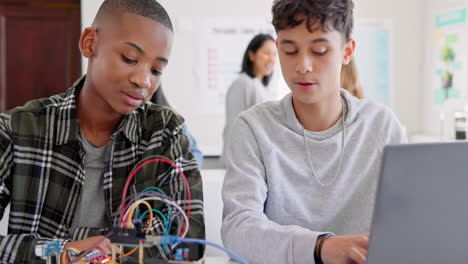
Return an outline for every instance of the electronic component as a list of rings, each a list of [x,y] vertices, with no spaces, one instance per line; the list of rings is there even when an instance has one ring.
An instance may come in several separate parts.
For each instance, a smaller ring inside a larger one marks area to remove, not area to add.
[[[61,250],[59,241],[56,240],[45,244],[37,245],[35,248],[35,255],[44,259],[47,257],[59,255]]]
[[[131,229],[118,227],[114,227],[112,233],[113,231],[113,235],[109,238],[112,244],[127,246],[131,247],[134,246],[138,246],[140,243],[140,241],[145,241],[146,239],[146,234],[143,232],[136,229]]]

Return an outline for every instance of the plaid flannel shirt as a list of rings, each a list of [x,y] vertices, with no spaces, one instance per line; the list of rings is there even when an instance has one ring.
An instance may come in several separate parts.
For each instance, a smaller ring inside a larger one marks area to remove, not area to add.
[[[56,239],[60,240],[62,246],[67,242],[105,233],[109,231],[111,226],[103,231],[90,228],[77,228],[72,234],[69,230],[74,218],[85,179],[84,160],[86,156],[79,137],[79,127],[76,108],[76,98],[84,82],[84,76],[63,94],[29,102],[25,105],[0,114],[0,214],[2,218],[6,207],[10,204],[8,235],[0,237],[0,263],[36,262],[41,260],[34,255],[35,246]],[[161,155],[176,163],[187,174],[192,196],[190,227],[187,237],[205,238],[202,184],[196,161],[189,150],[189,141],[182,131],[183,119],[168,108],[155,105],[151,103],[146,103],[130,114],[124,117],[109,142],[111,148],[110,161],[105,164],[103,175],[103,189],[106,205],[105,214],[110,223],[119,218],[122,192],[127,178],[135,164],[149,155]],[[154,163],[145,166],[136,176],[130,189],[140,191],[149,186],[159,187],[186,211],[188,203],[183,180],[176,170],[166,164]],[[154,218],[152,233],[163,233],[164,223],[158,218]],[[152,207],[164,211],[165,207],[161,203],[153,202]]]

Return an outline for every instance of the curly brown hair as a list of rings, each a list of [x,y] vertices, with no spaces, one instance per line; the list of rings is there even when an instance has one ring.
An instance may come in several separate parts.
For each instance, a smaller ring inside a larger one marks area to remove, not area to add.
[[[272,9],[273,20],[272,23],[277,32],[287,28],[292,28],[299,25],[304,22],[304,19],[298,19],[296,15],[304,15],[305,17],[307,27],[310,32],[313,32],[313,27],[318,21],[322,31],[336,30],[344,36],[346,40],[351,38],[351,35],[353,27],[353,12],[354,4],[352,0],[275,0]]]

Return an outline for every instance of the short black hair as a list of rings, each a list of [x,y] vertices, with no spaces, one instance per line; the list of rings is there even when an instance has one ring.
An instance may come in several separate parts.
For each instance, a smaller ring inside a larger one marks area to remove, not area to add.
[[[166,27],[173,32],[173,26],[170,18],[167,12],[162,5],[155,0],[105,0],[99,9],[97,13],[96,18],[107,12],[112,13],[124,12],[138,15],[149,18],[155,21],[160,23]]]
[[[243,58],[241,69],[241,72],[245,73],[251,77],[252,78],[256,78],[255,74],[254,73],[254,66],[252,62],[249,57],[249,51],[253,53],[255,53],[262,47],[264,43],[268,40],[274,41],[273,37],[271,35],[267,34],[258,34],[251,40],[247,47],[247,48],[244,53]],[[268,86],[272,76],[272,74],[265,76],[262,81],[262,82],[264,86]]]
[[[288,28],[292,28],[299,25],[305,21],[302,19],[298,20],[296,16],[299,15],[304,15],[306,18],[306,25],[309,31],[312,32],[312,27],[314,22],[319,22],[321,29],[325,31],[332,30],[336,30],[344,36],[346,40],[350,39],[352,32],[354,23],[353,18],[353,12],[354,4],[352,0],[275,0],[272,9],[273,20],[272,23],[276,31],[282,30]]]

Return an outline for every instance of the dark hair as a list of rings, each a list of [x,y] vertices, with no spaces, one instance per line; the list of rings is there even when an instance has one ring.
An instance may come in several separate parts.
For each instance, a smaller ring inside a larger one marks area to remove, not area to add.
[[[273,20],[272,22],[277,32],[287,28],[292,28],[303,23],[304,19],[299,20],[295,19],[297,15],[305,15],[307,29],[311,32],[315,22],[319,22],[320,27],[323,31],[336,30],[344,36],[346,40],[350,39],[353,28],[353,12],[354,4],[352,0],[275,0],[272,9]]]
[[[252,39],[248,45],[246,50],[244,53],[241,69],[241,72],[244,72],[251,77],[254,78],[256,77],[254,73],[254,66],[252,62],[249,57],[249,51],[255,53],[261,48],[264,43],[268,40],[274,41],[273,37],[271,35],[267,34],[258,34]],[[272,74],[265,76],[262,81],[263,85],[267,86],[271,80]]]
[[[170,30],[173,31],[172,23],[170,18],[164,7],[155,0],[105,0],[99,9],[96,17],[100,16],[106,12],[114,13],[119,12],[125,12],[142,16],[152,19],[155,21],[160,23],[165,26]]]
[[[158,89],[157,89],[153,95],[153,96],[150,101],[155,104],[161,105],[164,106],[171,107],[162,89],[162,85],[160,85]]]

